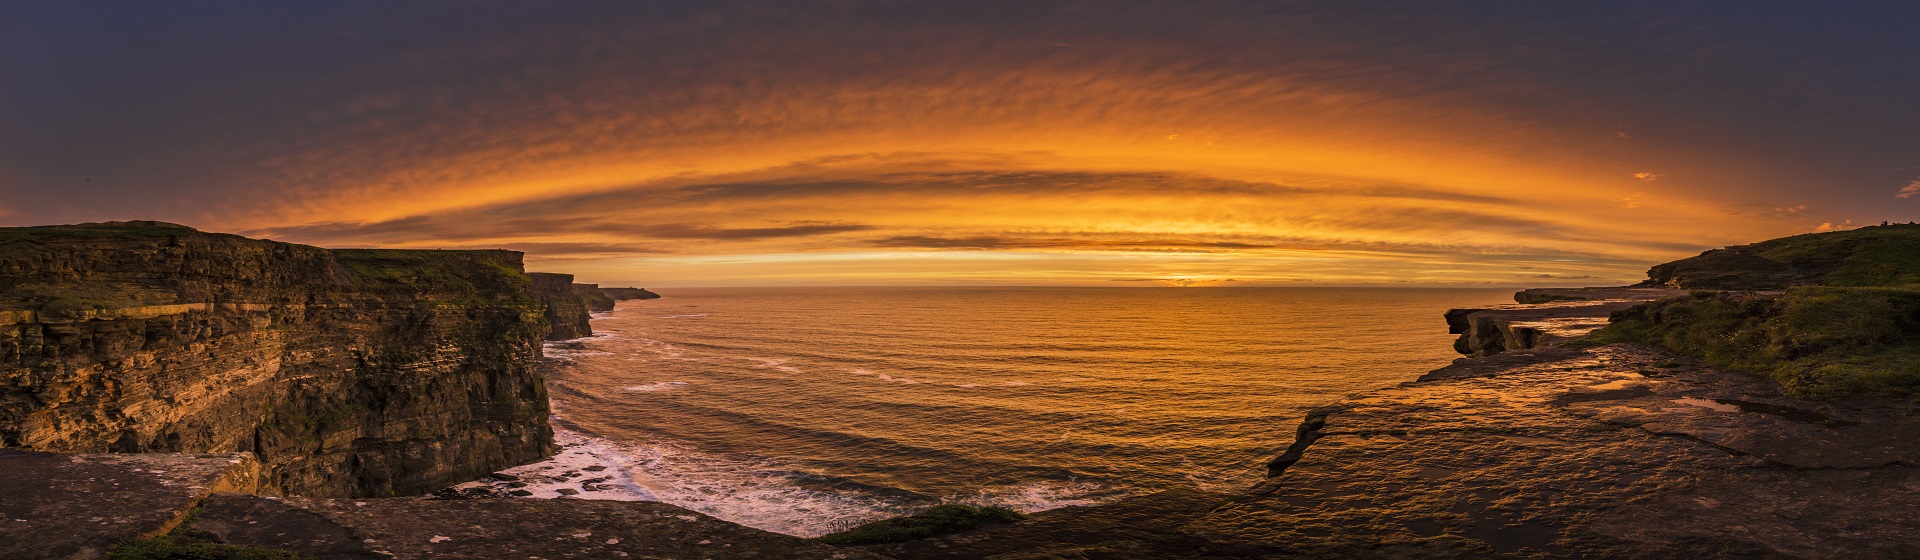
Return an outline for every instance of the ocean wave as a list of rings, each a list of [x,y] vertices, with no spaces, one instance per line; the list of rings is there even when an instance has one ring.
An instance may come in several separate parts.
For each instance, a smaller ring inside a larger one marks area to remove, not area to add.
[[[517,480],[486,480],[465,484],[460,487],[490,486],[503,493],[518,490],[530,495],[520,497],[659,501],[755,528],[804,537],[818,536],[846,527],[908,513],[932,503],[932,499],[899,489],[867,486],[784,468],[764,460],[722,457],[698,453],[662,443],[619,443],[563,429],[556,429],[555,437],[564,449],[552,459],[502,471]]]
[[[789,373],[802,373],[802,370],[796,367],[784,365],[791,360],[787,359],[761,358],[755,357],[744,357],[745,360],[756,362],[760,364],[758,367],[777,370]]]
[[[561,447],[561,451],[547,460],[506,469],[500,472],[511,478],[490,478],[455,486],[459,489],[489,487],[502,494],[516,497],[557,498],[573,497],[591,499],[634,501],[661,501],[657,496],[633,482],[632,473],[625,468],[629,461],[611,442],[562,429],[555,429],[555,440]]]
[[[667,382],[659,382],[642,385],[623,387],[620,391],[629,393],[638,392],[653,392],[673,389],[682,386],[688,385],[690,383],[677,381],[669,381]]]
[[[692,317],[702,317],[709,316],[709,314],[702,313],[700,314],[681,314],[665,316],[659,316],[656,318],[665,319],[683,318]]]
[[[1091,481],[1067,480],[1063,481],[1040,481],[983,488],[971,496],[961,497],[953,501],[975,505],[988,505],[1005,507],[1026,513],[1076,506],[1089,506],[1112,502],[1129,496],[1130,492],[1123,489]]]

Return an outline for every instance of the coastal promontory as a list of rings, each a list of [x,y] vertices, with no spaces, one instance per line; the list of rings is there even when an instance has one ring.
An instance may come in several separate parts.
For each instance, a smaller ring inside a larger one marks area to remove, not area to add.
[[[540,345],[550,327],[517,252],[502,251],[333,250],[211,233],[154,221],[0,229],[0,380],[0,444],[14,449],[90,453],[249,453],[258,459],[262,491],[340,497],[417,494],[553,453],[545,386],[538,368]]]

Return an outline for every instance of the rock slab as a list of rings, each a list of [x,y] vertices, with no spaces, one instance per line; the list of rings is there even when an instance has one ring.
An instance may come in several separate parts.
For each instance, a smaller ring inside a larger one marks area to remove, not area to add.
[[[186,517],[193,506],[215,491],[250,492],[257,466],[248,454],[56,454],[0,449],[0,470],[12,483],[0,496],[0,559],[97,559],[116,544],[167,532]]]

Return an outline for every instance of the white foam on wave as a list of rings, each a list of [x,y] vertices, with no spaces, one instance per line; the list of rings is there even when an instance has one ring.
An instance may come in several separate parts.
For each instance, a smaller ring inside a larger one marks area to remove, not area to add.
[[[955,500],[963,503],[1007,507],[1025,513],[1030,513],[1066,507],[1096,505],[1113,501],[1126,497],[1127,493],[1096,482],[1072,480],[1068,481],[1040,481],[1021,484],[983,488],[974,495]]]
[[[688,382],[674,381],[668,381],[666,382],[658,382],[642,385],[623,387],[621,391],[630,393],[637,392],[651,392],[662,391],[672,389],[690,384]]]
[[[789,373],[802,373],[802,370],[796,367],[784,365],[791,360],[787,359],[759,358],[751,357],[747,357],[746,360],[757,362],[761,368],[773,369]]]
[[[564,449],[551,459],[501,471],[518,479],[510,481],[485,479],[461,485],[455,488],[490,487],[502,492],[522,491],[519,497],[659,501],[751,527],[803,537],[818,536],[848,527],[913,511],[888,497],[864,492],[807,488],[800,483],[802,475],[762,460],[717,457],[688,451],[663,443],[618,443],[558,428],[554,436]]]
[[[537,498],[578,498],[631,501],[660,501],[657,497],[633,482],[624,457],[611,443],[566,430],[555,429],[555,441],[563,448],[555,456],[546,460],[499,471],[510,476],[515,480],[498,480],[490,478],[455,486],[456,489],[490,487],[502,493],[523,492],[509,495]]]
[[[681,314],[656,317],[663,319],[685,318],[692,317],[702,317],[709,316],[709,314],[701,313],[699,314]]]
[[[574,348],[550,346],[543,347],[543,357],[569,361],[577,358],[589,356],[595,356],[612,355],[612,352]]]

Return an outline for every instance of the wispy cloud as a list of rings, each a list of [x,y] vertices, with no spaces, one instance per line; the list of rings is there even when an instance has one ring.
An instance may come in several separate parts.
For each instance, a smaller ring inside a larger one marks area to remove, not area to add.
[[[1913,105],[1907,81],[1886,79],[1884,68],[1919,54],[1892,21],[1869,13],[1828,14],[1846,33],[1807,43],[1762,40],[1804,23],[1796,14],[1763,5],[1731,24],[1708,7],[1487,9],[1404,1],[1385,19],[1374,6],[1111,1],[1098,10],[1055,3],[831,3],[716,2],[538,6],[504,3],[475,6],[452,21],[436,6],[127,6],[114,26],[66,2],[19,9],[0,50],[1,71],[20,86],[0,89],[0,193],[11,221],[67,222],[148,217],[317,244],[427,247],[507,246],[592,271],[656,271],[710,279],[752,276],[745,262],[797,278],[918,273],[926,262],[956,263],[942,275],[1169,277],[1177,270],[1134,270],[1177,259],[1246,259],[1243,278],[1317,276],[1509,279],[1510,267],[1538,257],[1560,274],[1603,275],[1711,246],[1769,237],[1873,207],[1835,194],[1885,201],[1887,155]],[[1618,20],[1669,15],[1674,23],[1621,35]],[[1774,211],[1817,195],[1822,214]],[[1802,76],[1756,84],[1752,75]],[[1894,196],[1920,195],[1920,179]],[[346,34],[330,21],[361,21]]]

